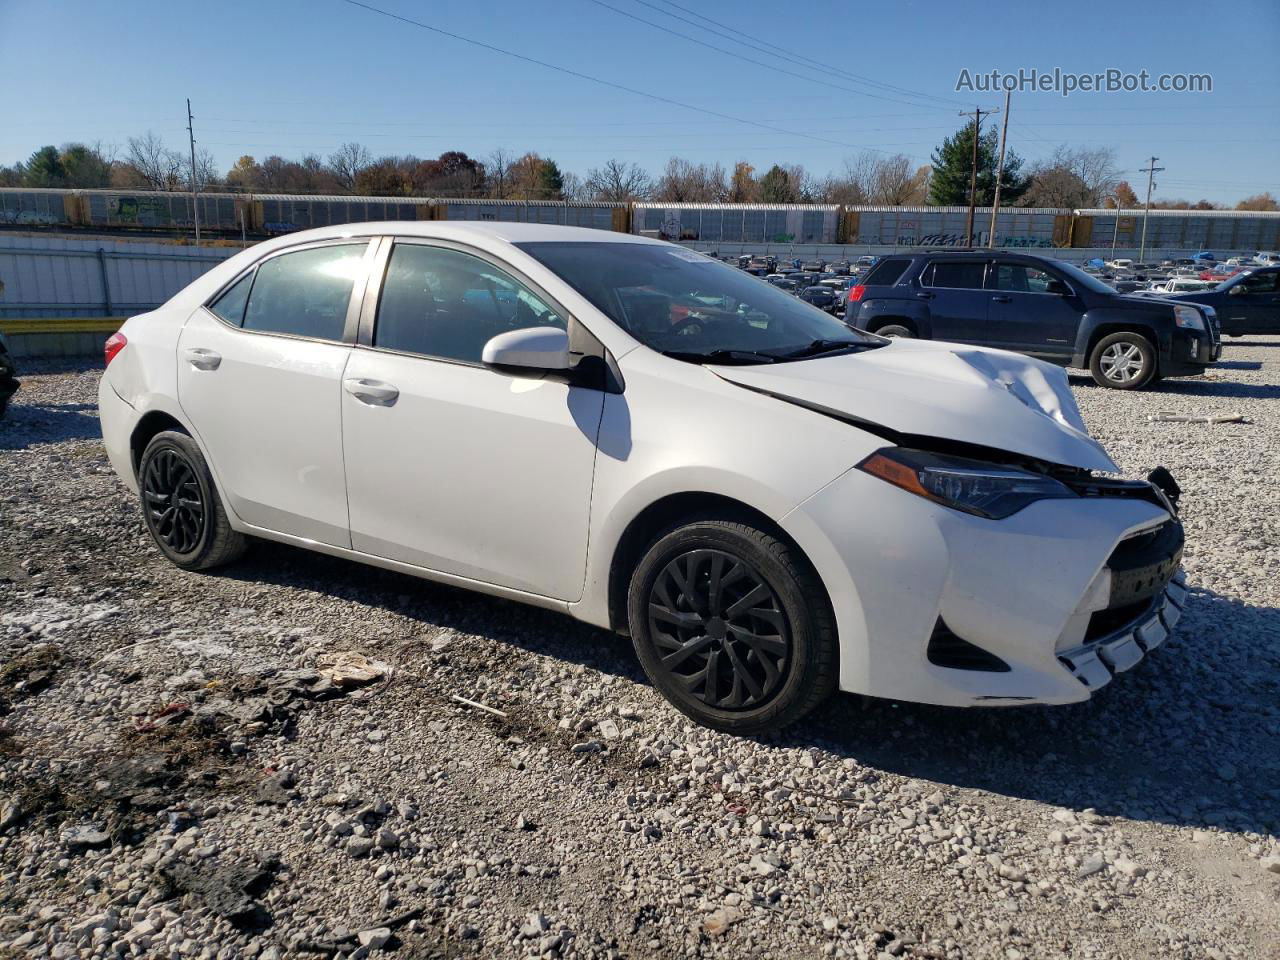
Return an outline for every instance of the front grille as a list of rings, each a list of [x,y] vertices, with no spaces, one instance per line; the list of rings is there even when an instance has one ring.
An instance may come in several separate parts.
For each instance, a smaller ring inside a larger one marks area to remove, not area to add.
[[[998,657],[958,636],[939,618],[931,635],[927,650],[927,659],[933,664],[947,668],[988,672],[1009,672],[1012,668]]]

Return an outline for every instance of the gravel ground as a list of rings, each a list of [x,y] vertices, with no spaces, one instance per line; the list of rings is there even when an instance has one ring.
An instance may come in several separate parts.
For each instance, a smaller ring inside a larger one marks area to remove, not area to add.
[[[1280,958],[1280,344],[1280,337],[1228,343],[1223,364],[1204,380],[1170,381],[1151,393],[1110,393],[1072,376],[1086,421],[1131,476],[1163,462],[1183,484],[1191,603],[1173,640],[1085,705],[962,711],[839,696],[812,719],[774,739],[737,739],[690,726],[649,688],[625,641],[560,616],[284,547],[258,544],[240,564],[211,576],[170,567],[146,541],[136,506],[107,466],[94,409],[98,371],[90,362],[29,369],[0,437],[0,957],[358,957],[394,949],[400,956],[1112,958]],[[389,672],[367,684],[332,682],[332,654],[363,653]],[[1244,424],[1147,423],[1155,412],[1247,415]]]

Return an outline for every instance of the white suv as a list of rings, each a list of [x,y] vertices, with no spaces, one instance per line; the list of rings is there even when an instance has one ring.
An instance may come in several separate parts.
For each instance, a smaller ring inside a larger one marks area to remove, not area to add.
[[[509,223],[389,222],[329,227],[262,242],[213,269],[156,311],[130,319],[109,343],[99,402],[105,443],[115,470],[139,494],[144,520],[160,551],[185,570],[230,562],[257,536],[566,612],[630,636],[653,683],[691,718],[721,729],[757,733],[796,720],[835,689],[950,705],[1079,702],[1164,640],[1187,599],[1178,569],[1183,533],[1169,497],[1152,483],[1108,480],[1116,465],[1086,432],[1061,369],[1019,355],[953,344],[885,339],[859,331],[756,278],[676,245],[603,231]]]

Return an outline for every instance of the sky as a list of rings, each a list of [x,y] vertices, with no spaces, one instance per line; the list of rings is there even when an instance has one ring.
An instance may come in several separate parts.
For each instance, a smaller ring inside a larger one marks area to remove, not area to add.
[[[1280,1],[1095,3],[817,0],[788,4],[773,0],[380,0],[201,0],[0,0],[0,165],[26,159],[40,145],[98,141],[123,148],[128,138],[152,130],[174,148],[186,148],[186,98],[191,97],[196,139],[226,171],[240,155],[325,156],[347,140],[363,142],[375,155],[412,153],[426,158],[454,148],[481,159],[496,148],[536,152],[581,175],[612,157],[635,162],[656,173],[673,153],[696,162],[751,163],[760,174],[773,163],[799,163],[821,176],[865,149],[906,154],[919,164],[964,122],[959,111],[1002,106],[1004,92],[956,91],[960,71],[1129,72],[1209,74],[1213,92],[1014,92],[1008,146],[1032,164],[1061,144],[1113,147],[1121,173],[1142,195],[1148,157],[1159,157],[1156,196],[1228,203],[1265,190],[1280,197]],[[373,11],[370,6],[457,35],[452,37]]]

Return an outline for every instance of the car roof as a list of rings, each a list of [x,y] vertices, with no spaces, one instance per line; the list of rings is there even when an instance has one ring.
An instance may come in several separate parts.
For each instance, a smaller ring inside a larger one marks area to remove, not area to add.
[[[468,238],[497,240],[515,243],[546,241],[576,242],[634,243],[671,246],[667,242],[633,234],[628,234],[593,228],[544,224],[500,221],[397,221],[364,222],[336,225],[289,233],[287,237],[289,244],[347,237],[381,235],[464,240]]]

